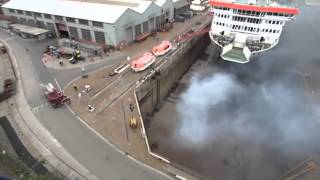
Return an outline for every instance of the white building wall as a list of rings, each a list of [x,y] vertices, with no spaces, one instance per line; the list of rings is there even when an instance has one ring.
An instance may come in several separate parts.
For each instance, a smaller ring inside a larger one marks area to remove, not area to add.
[[[135,39],[135,26],[139,24],[141,25],[141,30],[143,33],[143,23],[148,21],[148,27],[150,31],[149,20],[153,18],[155,23],[157,17],[169,11],[169,15],[164,18],[167,19],[173,19],[174,11],[174,4],[172,0],[166,0],[160,8],[157,4],[153,3],[149,6],[143,14],[141,14],[133,10],[129,9],[113,24],[103,23],[103,27],[98,27],[92,26],[92,21],[89,21],[89,25],[85,25],[79,24],[79,20],[75,18],[76,22],[75,23],[66,21],[66,17],[63,17],[63,21],[59,21],[55,20],[53,13],[51,19],[46,18],[42,12],[41,17],[29,16],[25,14],[25,10],[23,16],[17,13],[11,13],[7,8],[2,8],[5,15],[10,16],[14,16],[19,19],[24,18],[27,20],[31,19],[35,21],[40,21],[47,25],[47,23],[53,23],[55,28],[56,33],[57,35],[57,28],[55,23],[59,22],[67,25],[67,27],[71,26],[77,28],[78,34],[80,39],[82,39],[82,34],[81,29],[85,29],[90,30],[92,39],[95,43],[95,38],[94,31],[104,32],[106,45],[107,44],[115,46],[119,44],[120,42],[125,41],[127,37],[126,32],[126,28],[131,26],[133,30],[133,36]]]
[[[112,45],[115,46],[118,44],[116,37],[116,32],[114,24],[110,24],[104,23],[103,26],[104,26],[103,29],[105,37],[106,44]]]
[[[174,17],[174,4],[172,0],[166,0],[164,4],[162,6],[163,11],[164,9],[164,14],[166,11],[170,11],[168,12],[170,13],[168,18],[171,19],[175,18]]]
[[[143,33],[143,24],[144,22],[148,22],[148,26],[150,31],[149,21],[150,19],[155,18],[162,15],[162,12],[164,15],[167,9],[169,11],[169,15],[168,19],[172,19],[173,17],[173,13],[174,9],[173,5],[172,0],[168,0],[164,3],[162,8],[153,3],[149,6],[143,14],[140,14],[130,9],[129,9],[118,19],[114,25],[115,32],[116,36],[116,42],[118,43],[124,41],[128,43],[127,40],[126,28],[131,27],[133,28],[133,37],[135,38],[136,33],[135,30],[135,26],[140,24],[141,26],[141,30]]]

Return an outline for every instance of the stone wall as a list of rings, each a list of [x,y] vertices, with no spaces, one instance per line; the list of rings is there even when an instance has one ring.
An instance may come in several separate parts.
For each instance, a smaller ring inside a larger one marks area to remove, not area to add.
[[[176,87],[177,83],[183,75],[196,60],[208,45],[211,40],[207,34],[194,38],[180,45],[177,50],[170,55],[162,59],[161,61],[166,62],[160,68],[156,68],[156,72],[140,86],[136,91],[143,119],[147,125],[154,111],[161,107],[162,101],[166,96],[168,96],[172,89]]]

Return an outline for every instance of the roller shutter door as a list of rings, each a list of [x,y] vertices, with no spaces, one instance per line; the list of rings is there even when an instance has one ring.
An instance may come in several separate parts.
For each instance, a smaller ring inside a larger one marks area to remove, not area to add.
[[[82,38],[83,40],[92,41],[92,39],[91,35],[90,30],[85,29],[81,29],[82,34]]]
[[[55,28],[53,23],[46,22],[48,23],[46,23],[47,29],[48,29],[52,31],[53,32],[55,32]]]
[[[126,38],[127,42],[132,42],[133,40],[133,28],[131,27],[127,27],[126,30]]]
[[[97,43],[105,44],[105,37],[104,32],[96,31],[94,31],[95,37]]]
[[[70,37],[77,39],[79,39],[79,36],[78,31],[76,27],[73,27],[69,26]]]

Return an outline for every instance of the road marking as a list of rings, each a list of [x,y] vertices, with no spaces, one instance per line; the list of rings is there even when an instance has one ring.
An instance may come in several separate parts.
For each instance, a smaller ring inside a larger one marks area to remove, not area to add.
[[[125,65],[127,64],[124,64],[120,66],[115,69],[114,72],[117,72],[115,73],[119,74],[130,66],[129,64]]]
[[[49,103],[44,103],[46,104],[42,104],[38,106],[34,107],[31,108],[31,111],[35,113],[36,113],[46,108],[47,107],[49,107]]]
[[[57,145],[55,146],[61,147],[63,146],[58,142],[58,140],[53,137],[52,136],[53,142]]]
[[[60,90],[62,92],[61,88],[56,78],[54,80],[56,84],[58,86],[59,92]]]

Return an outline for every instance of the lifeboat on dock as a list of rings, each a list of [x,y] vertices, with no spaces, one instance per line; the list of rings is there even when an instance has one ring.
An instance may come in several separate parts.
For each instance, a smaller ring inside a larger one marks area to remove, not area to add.
[[[135,72],[139,72],[144,70],[154,63],[156,59],[156,58],[153,54],[149,52],[145,52],[144,54],[136,59],[134,59],[131,63],[131,67]]]
[[[171,50],[172,48],[172,43],[170,41],[164,40],[166,41],[162,41],[162,43],[154,47],[153,47],[152,51],[155,56],[161,56],[165,54]]]

